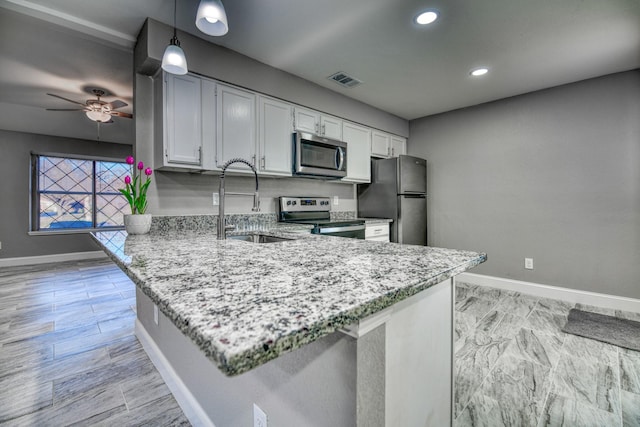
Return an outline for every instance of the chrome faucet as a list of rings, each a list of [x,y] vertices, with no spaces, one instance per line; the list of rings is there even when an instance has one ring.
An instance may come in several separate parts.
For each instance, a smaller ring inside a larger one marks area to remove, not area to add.
[[[235,229],[235,225],[226,225],[224,213],[225,197],[225,172],[230,165],[236,163],[243,163],[249,166],[255,175],[255,193],[244,193],[230,192],[226,194],[238,196],[253,196],[253,206],[252,211],[257,212],[259,209],[258,175],[254,165],[248,161],[240,158],[232,158],[223,165],[219,180],[219,212],[217,226],[217,239],[222,240],[226,239],[226,231]]]

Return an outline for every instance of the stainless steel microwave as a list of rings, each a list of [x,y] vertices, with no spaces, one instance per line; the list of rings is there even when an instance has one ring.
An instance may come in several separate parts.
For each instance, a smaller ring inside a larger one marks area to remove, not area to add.
[[[347,143],[303,132],[295,132],[293,135],[293,171],[294,175],[319,178],[338,179],[347,176]]]

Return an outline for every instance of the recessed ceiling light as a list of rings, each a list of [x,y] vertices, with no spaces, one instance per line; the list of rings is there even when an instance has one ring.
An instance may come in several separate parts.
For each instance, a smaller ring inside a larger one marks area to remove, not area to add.
[[[482,76],[488,73],[488,68],[484,67],[479,67],[481,68],[476,68],[470,71],[470,75],[476,77]]]
[[[420,13],[415,19],[416,23],[420,24],[421,25],[427,25],[434,22],[438,17],[438,12],[434,10],[430,10]]]

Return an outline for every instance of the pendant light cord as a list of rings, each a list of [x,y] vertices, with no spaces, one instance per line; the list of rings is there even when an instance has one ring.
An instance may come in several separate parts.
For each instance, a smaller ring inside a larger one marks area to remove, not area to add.
[[[174,39],[177,39],[177,31],[176,27],[177,13],[177,0],[174,0]]]

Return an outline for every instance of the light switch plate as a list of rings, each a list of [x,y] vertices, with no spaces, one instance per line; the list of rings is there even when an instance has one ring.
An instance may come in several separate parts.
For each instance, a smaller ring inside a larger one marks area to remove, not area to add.
[[[339,206],[339,198],[338,196],[334,196],[333,199],[333,205],[337,206],[338,204]]]

